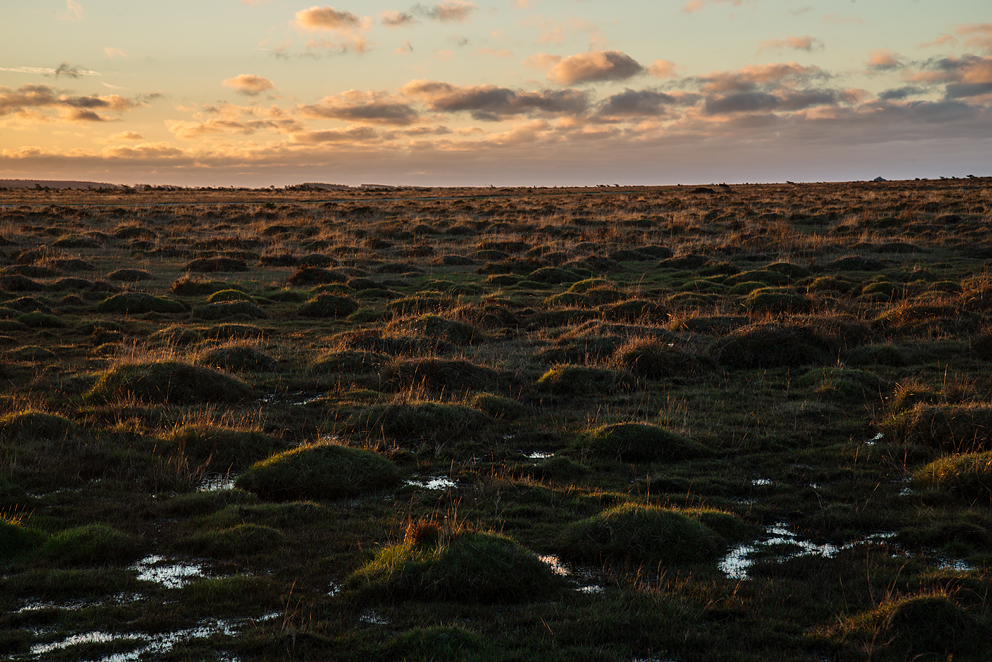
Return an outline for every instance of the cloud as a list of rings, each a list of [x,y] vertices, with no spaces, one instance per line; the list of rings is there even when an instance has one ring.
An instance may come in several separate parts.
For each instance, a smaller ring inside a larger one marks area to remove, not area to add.
[[[397,55],[405,55],[410,53],[414,50],[409,40],[404,40],[404,44],[394,50],[393,53]]]
[[[540,31],[537,43],[561,45],[569,34],[587,34],[590,48],[601,50],[606,49],[608,45],[608,41],[602,34],[599,27],[593,22],[572,17],[564,23],[553,20],[538,17],[521,21],[521,25],[537,27]]]
[[[674,77],[676,65],[672,62],[667,60],[655,60],[652,64],[648,66],[647,71],[651,76],[661,78]]]
[[[912,73],[905,76],[909,81],[932,84],[945,84],[945,99],[964,99],[983,96],[992,92],[992,56],[981,57],[968,54],[958,58],[953,56],[931,60],[924,64],[925,71]]]
[[[364,92],[356,90],[351,90],[334,97],[326,97],[316,104],[303,106],[299,108],[301,114],[307,117],[317,119],[333,119],[362,124],[372,124],[402,126],[413,124],[419,120],[419,114],[408,104],[398,98],[373,92]]]
[[[487,55],[497,57],[508,58],[513,56],[513,53],[508,49],[477,48],[473,53],[480,55]]]
[[[144,138],[139,134],[132,131],[126,131],[121,133],[110,136],[111,139],[116,140],[128,140],[133,141],[137,140],[141,140]]]
[[[412,14],[393,10],[388,10],[380,13],[380,23],[386,27],[393,28],[405,27],[418,23]]]
[[[784,39],[772,39],[762,42],[759,46],[758,53],[771,49],[780,49],[785,48],[795,50],[804,50],[808,52],[822,49],[823,45],[821,41],[810,36],[791,36]]]
[[[303,124],[276,106],[266,108],[246,107],[229,104],[222,104],[215,107],[205,107],[205,114],[197,114],[192,121],[165,120],[166,126],[177,138],[196,141],[210,136],[228,134],[252,135],[261,132],[269,132],[289,134],[305,130]]]
[[[267,79],[261,76],[249,74],[244,74],[222,81],[222,85],[232,88],[239,94],[255,97],[266,91],[274,88],[274,84]]]
[[[887,49],[876,49],[871,52],[869,59],[866,63],[867,68],[873,71],[879,72],[902,68],[903,66],[898,56]]]
[[[122,50],[118,48],[112,47],[106,47],[103,49],[107,59],[112,59],[116,57],[125,58],[127,57],[126,53]]]
[[[82,6],[74,0],[67,0],[67,12],[59,17],[62,20],[66,20],[75,22],[83,19],[84,12]]]
[[[540,70],[545,70],[561,61],[564,58],[561,56],[548,54],[546,53],[540,52],[526,58],[523,62],[524,65],[528,67]]]
[[[670,107],[679,103],[679,99],[669,94],[652,90],[633,90],[627,87],[623,92],[609,97],[600,103],[598,109],[598,115],[611,118],[650,117],[656,117],[668,114]]]
[[[72,78],[78,78],[85,75],[100,75],[95,72],[86,70],[79,67],[73,66],[66,62],[62,62],[56,69],[52,70],[55,77],[66,76]]]
[[[760,86],[777,86],[799,82],[828,78],[830,74],[815,66],[802,66],[795,62],[773,63],[761,65],[750,65],[734,71],[713,72],[697,78],[703,90],[710,93],[751,91]]]
[[[460,23],[468,22],[473,12],[477,11],[478,7],[475,3],[465,0],[445,0],[429,6],[418,4],[411,9],[412,13],[431,20],[436,20],[445,23],[455,22]]]
[[[481,121],[500,121],[509,117],[521,115],[536,116],[580,114],[586,110],[589,104],[588,96],[584,93],[574,89],[521,92],[493,85],[460,87],[445,82],[414,80],[399,90],[406,96],[418,99],[431,111],[452,113],[467,112],[475,119]]]
[[[568,85],[598,82],[625,80],[643,72],[643,67],[628,55],[616,50],[608,51],[595,51],[569,56],[556,63],[547,73],[548,79],[559,84]]]
[[[965,44],[969,46],[980,48],[992,53],[992,23],[985,23],[981,24],[967,24],[956,29],[957,34],[965,37]]]
[[[368,17],[362,18],[350,11],[340,11],[328,6],[322,7],[315,6],[296,12],[295,16],[297,25],[305,30],[313,32],[329,32],[337,36],[338,41],[329,41],[321,39],[311,39],[306,46],[311,49],[319,48],[341,52],[352,50],[364,53],[367,49],[367,34],[372,26],[372,19]]]
[[[780,111],[793,111],[800,110],[813,106],[830,105],[837,104],[838,94],[832,90],[804,90],[802,91],[774,94],[758,91],[739,92],[707,99],[705,106],[705,113],[709,115],[718,115],[744,112],[748,113]]]
[[[883,101],[900,100],[926,93],[926,89],[914,86],[902,86],[902,87],[886,90],[879,94],[878,98]]]
[[[740,6],[743,4],[743,0],[688,0],[682,9],[682,12],[690,14],[702,10],[705,5],[714,3],[714,2],[731,4],[733,6]]]
[[[378,137],[378,133],[370,127],[356,127],[352,128],[295,133],[291,137],[291,141],[296,144],[315,144],[338,143],[352,144],[360,142],[366,142],[374,140]]]
[[[96,111],[105,111],[121,113],[138,107],[140,103],[118,95],[100,96],[72,96],[60,93],[48,86],[40,85],[25,85],[15,90],[5,87],[0,87],[0,116],[15,114],[23,114],[28,108],[50,108],[59,110],[61,119],[74,122],[83,121],[94,122],[110,120],[100,115]],[[41,117],[36,119],[42,122],[48,118]]]

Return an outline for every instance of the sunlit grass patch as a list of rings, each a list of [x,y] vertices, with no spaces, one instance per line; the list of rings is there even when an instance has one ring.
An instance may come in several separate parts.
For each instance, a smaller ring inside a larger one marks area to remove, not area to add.
[[[902,443],[916,444],[957,453],[970,453],[992,449],[992,406],[983,404],[941,405],[928,405],[920,404],[906,411],[893,415],[882,422],[881,427],[886,437]]]
[[[131,397],[146,401],[194,404],[204,402],[234,402],[250,397],[251,388],[243,381],[211,369],[171,360],[121,364],[102,374],[94,387],[87,393],[86,398],[94,402],[104,402]]]
[[[582,445],[586,445],[598,456],[624,462],[652,462],[682,460],[707,456],[709,452],[707,448],[676,433],[654,425],[638,423],[620,423],[602,426],[585,434]]]
[[[965,500],[982,503],[992,501],[992,451],[957,454],[942,457],[917,470],[914,474],[914,482],[921,487],[930,487],[946,491]]]

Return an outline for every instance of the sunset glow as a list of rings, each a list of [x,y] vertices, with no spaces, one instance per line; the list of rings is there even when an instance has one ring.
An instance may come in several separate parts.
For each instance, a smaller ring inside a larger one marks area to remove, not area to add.
[[[283,0],[219,0],[134,3],[117,0],[41,0],[4,4],[5,46],[0,66],[0,178],[93,180],[129,184],[276,186],[305,182],[435,185],[570,185],[885,179],[992,174],[992,27],[987,0],[839,2],[832,0],[670,0],[648,3],[625,0],[443,0],[435,2],[336,1],[331,6]]]

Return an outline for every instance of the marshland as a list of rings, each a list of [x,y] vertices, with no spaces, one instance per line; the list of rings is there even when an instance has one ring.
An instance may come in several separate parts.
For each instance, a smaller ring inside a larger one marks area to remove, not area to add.
[[[992,653],[992,271],[992,179],[974,178],[897,182],[663,187],[340,190],[4,190],[0,195],[0,654],[14,660],[820,660],[986,660]]]

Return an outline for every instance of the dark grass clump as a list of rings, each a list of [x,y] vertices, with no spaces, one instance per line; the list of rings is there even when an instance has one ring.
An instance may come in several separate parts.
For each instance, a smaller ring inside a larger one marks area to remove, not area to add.
[[[509,604],[548,599],[560,593],[565,585],[564,580],[553,573],[549,566],[515,542],[499,534],[464,531],[454,532],[438,531],[435,535],[415,537],[401,544],[388,547],[377,553],[375,558],[348,578],[346,586],[380,599],[397,600],[446,601],[492,604]]]
[[[536,385],[539,389],[558,395],[569,395],[576,396],[618,392],[633,388],[636,384],[636,380],[628,373],[607,369],[573,365],[559,365],[552,368],[539,378]]]
[[[17,316],[16,321],[24,325],[29,328],[43,329],[48,328],[64,328],[68,325],[57,315],[37,311],[23,314]]]
[[[541,351],[539,355],[543,361],[553,364],[572,364],[581,365],[600,362],[608,358],[618,347],[622,341],[619,337],[612,335],[596,335],[583,333],[576,335],[566,335],[558,338],[551,347]]]
[[[156,443],[156,452],[162,456],[182,455],[195,464],[208,464],[211,469],[223,471],[231,470],[237,471],[266,458],[272,454],[285,448],[285,444],[278,439],[262,432],[251,430],[242,430],[206,424],[189,424],[177,428],[159,437]]]
[[[460,627],[453,627],[431,626],[433,627],[414,628],[403,633],[390,640],[384,649],[386,659],[405,660],[432,660],[440,662],[472,662],[498,659],[500,655],[497,644],[488,642],[478,635]]]
[[[140,539],[102,524],[94,524],[67,530],[52,536],[46,540],[40,551],[43,556],[60,565],[119,565],[141,557],[144,545]]]
[[[309,366],[313,371],[319,374],[335,373],[356,374],[362,374],[377,373],[392,360],[388,355],[372,352],[349,350],[345,350],[321,355]]]
[[[203,273],[218,272],[241,272],[250,270],[244,260],[224,257],[214,257],[212,258],[202,258],[193,260],[184,266],[183,270],[189,272]]]
[[[207,303],[216,303],[232,301],[248,301],[254,303],[256,302],[255,298],[249,294],[239,289],[224,289],[210,294],[207,298]]]
[[[800,313],[809,310],[811,303],[809,299],[786,287],[761,287],[750,292],[741,303],[742,307],[750,313]]]
[[[0,418],[0,437],[6,444],[20,440],[35,440],[39,439],[54,440],[63,440],[74,434],[79,433],[80,429],[77,424],[61,415],[32,410],[7,414]]]
[[[795,325],[781,325],[763,324],[748,327],[734,331],[714,343],[711,356],[720,364],[730,368],[747,369],[756,368],[793,367],[831,363],[837,354],[833,343],[808,327]]]
[[[648,564],[652,568],[660,564],[702,564],[714,561],[726,544],[717,532],[700,522],[693,513],[647,505],[627,503],[609,509],[597,515],[574,523],[566,528],[562,535],[560,550],[563,557],[571,560],[595,563],[614,563],[634,565]]]
[[[391,389],[398,390],[409,388],[422,388],[432,392],[440,392],[455,394],[467,391],[481,391],[494,389],[500,383],[500,375],[496,370],[458,359],[422,358],[398,359],[384,368],[382,375],[386,383]]]
[[[223,559],[238,557],[246,557],[277,550],[286,544],[288,538],[280,531],[273,527],[251,523],[247,523],[220,530],[210,531],[192,536],[183,545],[195,553]]]
[[[215,348],[205,352],[200,357],[199,362],[207,366],[233,372],[266,372],[274,370],[278,363],[274,358],[252,347],[236,345]]]
[[[904,349],[892,344],[871,344],[851,348],[846,355],[846,363],[853,366],[867,366],[876,365],[892,367],[904,367],[910,364],[910,357]]]
[[[126,268],[122,268],[114,271],[107,275],[107,280],[112,281],[129,282],[133,282],[154,280],[154,276],[145,270]]]
[[[605,305],[600,309],[604,319],[615,322],[639,322],[647,324],[654,323],[664,323],[669,319],[669,313],[668,308],[654,301],[643,299],[630,299]]]
[[[342,272],[319,267],[314,267],[302,266],[286,280],[289,284],[298,286],[303,285],[311,285],[335,283],[346,283],[348,279],[348,275]]]
[[[277,500],[310,499],[336,499],[388,488],[399,482],[399,474],[396,468],[389,460],[372,452],[326,443],[313,443],[280,453],[253,465],[235,481],[237,487],[257,494],[263,498]]]
[[[668,430],[653,425],[636,423],[620,423],[600,427],[586,434],[582,444],[588,447],[598,456],[624,462],[676,461],[706,456],[710,453],[705,447]]]
[[[616,369],[628,372],[639,377],[650,379],[676,379],[685,378],[714,367],[711,359],[675,346],[670,343],[648,338],[640,338],[631,341],[618,348],[611,358],[611,365]]]
[[[96,306],[96,311],[100,313],[131,314],[157,313],[170,314],[181,314],[190,311],[189,307],[182,302],[139,292],[127,292],[110,297]]]
[[[241,290],[240,286],[235,285],[224,281],[202,280],[186,276],[175,281],[171,285],[170,290],[174,295],[192,297],[203,296],[208,296],[220,291],[232,289]]]
[[[423,338],[391,335],[385,336],[377,329],[364,329],[357,331],[347,331],[336,335],[332,338],[343,350],[360,350],[390,355],[421,355],[431,353],[442,353],[451,350],[451,344],[439,338]]]
[[[992,503],[992,451],[977,453],[968,453],[952,455],[940,458],[917,470],[914,475],[914,482],[919,486],[944,490],[964,500],[981,503]]]
[[[359,304],[349,297],[321,293],[315,296],[299,308],[298,314],[303,317],[320,318],[329,318],[346,317],[359,309]]]
[[[176,361],[154,361],[119,365],[102,374],[96,384],[86,395],[87,400],[101,403],[132,397],[143,401],[179,404],[196,404],[204,402],[235,402],[250,397],[252,390],[245,382],[214,370]]]
[[[245,300],[228,301],[208,304],[196,310],[196,316],[201,319],[213,321],[236,319],[267,319],[267,314],[255,303]]]
[[[874,651],[873,659],[886,660],[986,660],[992,631],[974,615],[957,604],[946,595],[932,594],[906,597],[882,605],[867,619],[874,641],[883,644]]]
[[[881,402],[885,385],[876,374],[863,370],[836,367],[834,368],[815,368],[808,371],[795,382],[797,386],[811,389],[815,395],[824,399],[847,404],[863,404],[867,402]]]
[[[0,567],[13,563],[17,563],[25,561],[36,555],[48,539],[48,535],[41,531],[25,526],[16,518],[0,517]]]
[[[350,417],[346,424],[346,429],[375,438],[385,436],[401,439],[446,440],[452,437],[480,430],[489,424],[492,420],[490,416],[476,409],[464,405],[424,402],[409,404],[377,404],[360,410]]]
[[[472,406],[487,414],[495,419],[511,420],[516,420],[525,417],[530,413],[530,409],[526,406],[511,398],[501,396],[488,393],[479,393],[472,397],[471,402]]]
[[[221,341],[264,338],[270,334],[270,330],[268,329],[249,324],[242,324],[233,323],[229,324],[221,324],[205,328],[200,331],[203,339]]]
[[[907,444],[924,446],[956,453],[972,453],[992,450],[992,406],[981,404],[963,404],[959,405],[918,405],[910,410],[895,414],[884,421],[881,426],[886,438]]]

